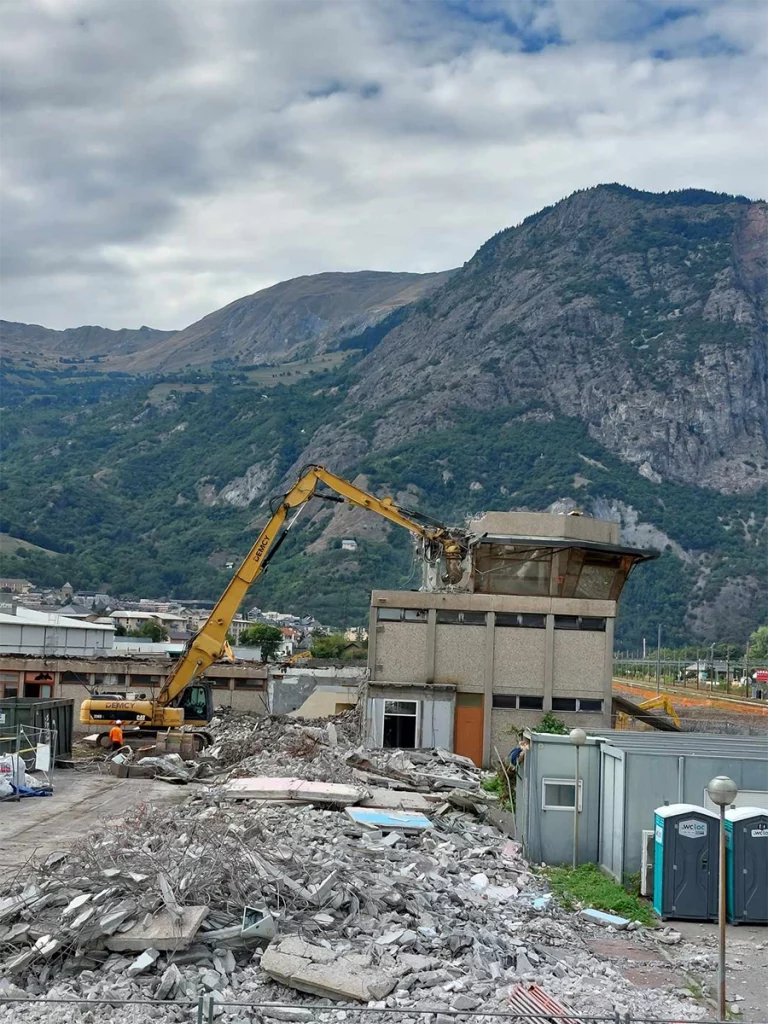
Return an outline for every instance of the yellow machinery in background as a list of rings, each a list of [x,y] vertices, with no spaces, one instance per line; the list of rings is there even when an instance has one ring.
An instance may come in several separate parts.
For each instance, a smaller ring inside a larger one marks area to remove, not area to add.
[[[637,709],[644,711],[659,709],[664,711],[678,729],[680,729],[680,720],[668,695],[660,694],[655,697],[647,699],[636,704]],[[625,711],[618,711],[615,718],[615,728],[628,730],[632,728],[631,724],[633,716]],[[652,728],[655,727],[649,723],[640,723]]]

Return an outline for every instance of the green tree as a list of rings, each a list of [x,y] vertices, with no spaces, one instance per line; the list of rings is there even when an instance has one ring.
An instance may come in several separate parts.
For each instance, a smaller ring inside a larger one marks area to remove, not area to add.
[[[260,647],[262,661],[266,662],[275,656],[283,640],[283,634],[279,628],[261,623],[257,623],[244,629],[240,635],[240,644],[244,646]]]
[[[349,643],[342,634],[319,635],[313,634],[311,649],[313,658],[317,658],[336,659],[341,658],[344,651],[347,647]]]
[[[752,633],[749,640],[749,652],[751,660],[768,660],[768,625],[763,625]]]
[[[132,637],[151,640],[149,641],[157,643],[168,641],[168,636],[162,626],[152,620],[148,620],[135,630],[129,631],[126,635]]]

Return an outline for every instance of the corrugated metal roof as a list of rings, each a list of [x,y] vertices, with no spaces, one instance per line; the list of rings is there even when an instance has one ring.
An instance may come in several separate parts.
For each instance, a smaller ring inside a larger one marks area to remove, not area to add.
[[[768,733],[765,737],[755,736],[727,736],[719,734],[689,733],[661,734],[659,733],[616,730],[603,733],[603,742],[629,752],[675,755],[681,754],[706,756],[710,755],[738,757],[760,757],[768,759]]]
[[[510,1012],[524,1017],[530,1015],[555,1021],[559,1024],[580,1024],[576,1016],[568,1016],[574,1012],[564,1006],[550,996],[537,984],[533,983],[527,986],[517,984],[509,996]]]

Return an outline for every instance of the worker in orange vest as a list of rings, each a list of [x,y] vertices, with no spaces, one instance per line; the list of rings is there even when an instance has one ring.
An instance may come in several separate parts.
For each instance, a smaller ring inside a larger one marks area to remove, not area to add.
[[[111,742],[111,747],[113,751],[119,750],[124,744],[123,733],[120,720],[118,720],[109,732],[109,738]]]

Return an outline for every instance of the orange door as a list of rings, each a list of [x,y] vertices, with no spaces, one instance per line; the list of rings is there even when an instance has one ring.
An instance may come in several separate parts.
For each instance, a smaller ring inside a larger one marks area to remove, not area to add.
[[[455,752],[472,759],[478,767],[482,765],[483,751],[483,695],[475,693],[460,692],[456,694],[454,748]]]

